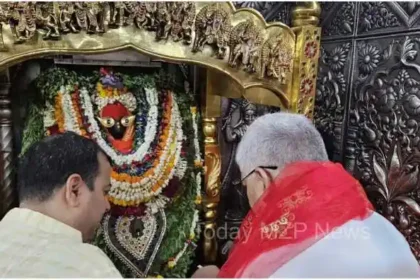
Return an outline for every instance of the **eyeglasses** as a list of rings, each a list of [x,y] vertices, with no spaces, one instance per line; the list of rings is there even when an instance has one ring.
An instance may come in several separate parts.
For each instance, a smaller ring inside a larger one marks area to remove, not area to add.
[[[259,166],[257,167],[247,174],[246,176],[241,179],[241,183],[243,184],[244,180],[248,178],[250,175],[254,173],[257,168],[266,169],[275,170],[279,167],[275,166]]]

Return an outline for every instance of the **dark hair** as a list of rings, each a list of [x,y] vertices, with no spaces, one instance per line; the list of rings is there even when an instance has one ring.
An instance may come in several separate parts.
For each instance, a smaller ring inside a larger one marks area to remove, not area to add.
[[[73,132],[65,132],[65,133],[47,137],[31,146],[23,156],[19,164],[18,173],[18,192],[20,201],[27,200],[34,200],[43,201],[47,200],[51,197],[55,190],[63,186],[70,175],[75,174],[79,174],[86,183],[89,189],[93,190],[94,186],[94,181],[98,174],[99,168],[98,154],[101,153],[105,154],[95,142],[79,135]]]

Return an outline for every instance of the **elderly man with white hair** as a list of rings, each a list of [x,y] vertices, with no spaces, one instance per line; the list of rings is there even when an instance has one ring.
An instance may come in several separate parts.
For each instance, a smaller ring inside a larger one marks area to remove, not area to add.
[[[193,277],[248,278],[305,278],[322,277],[347,278],[420,277],[419,266],[406,240],[392,224],[375,212],[359,182],[346,172],[341,165],[329,162],[322,138],[310,120],[301,115],[286,113],[276,113],[261,116],[251,124],[238,146],[236,160],[241,172],[243,185],[246,189],[251,209],[242,224],[228,259],[220,271],[214,267],[205,267],[198,270]]]

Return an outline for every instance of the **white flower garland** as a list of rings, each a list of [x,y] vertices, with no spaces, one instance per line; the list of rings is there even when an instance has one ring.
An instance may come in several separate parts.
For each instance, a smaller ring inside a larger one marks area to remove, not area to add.
[[[136,200],[143,201],[155,196],[159,195],[173,177],[179,163],[182,146],[183,135],[181,118],[176,100],[172,95],[173,103],[171,110],[171,115],[169,132],[167,140],[158,164],[154,169],[154,176],[143,178],[140,182],[134,183],[124,182],[118,181],[112,178],[111,181],[111,190],[108,194],[112,197],[119,200],[138,201]],[[164,181],[156,192],[152,192],[151,189],[156,183],[164,178]],[[165,171],[172,160],[173,160],[173,166],[165,179]]]
[[[88,130],[92,135],[92,137],[98,144],[111,158],[115,164],[119,166],[132,164],[133,162],[138,161],[144,158],[149,149],[151,144],[156,136],[158,121],[157,123],[158,111],[158,95],[156,89],[145,88],[147,100],[150,106],[148,114],[147,123],[145,131],[145,137],[144,141],[133,154],[125,155],[119,155],[103,138],[100,132],[100,129],[94,116],[93,109],[89,94],[85,88],[80,91],[82,107],[87,117],[89,126]]]
[[[43,112],[43,119],[44,127],[46,128],[54,126],[56,123],[55,114],[55,110],[53,106],[48,102],[46,102],[44,111]]]
[[[71,131],[76,133],[80,135],[82,134],[79,126],[76,113],[73,106],[73,103],[70,92],[71,88],[67,87],[61,86],[60,90],[61,96],[61,101],[63,113],[64,121],[64,129],[67,131]]]
[[[175,256],[175,258],[168,263],[169,267],[173,267],[176,266],[176,265],[185,252],[192,241],[195,237],[195,233],[199,219],[199,211],[195,209],[193,218],[190,229],[190,234],[188,238],[188,241],[190,242],[185,242],[184,245],[183,249]]]
[[[195,157],[195,161],[200,162],[202,161],[201,153],[198,138],[198,131],[197,120],[197,116],[196,109],[191,108],[192,120],[192,124],[194,132],[194,139]]]
[[[185,174],[187,167],[188,164],[186,160],[182,159],[181,160],[177,167],[176,165],[175,176],[177,177],[181,180],[185,175]]]
[[[158,195],[153,201],[146,203],[146,207],[147,207],[145,211],[147,215],[153,215],[157,213],[160,209],[164,209],[166,205],[169,201],[169,198],[161,195]]]
[[[200,163],[202,162],[202,158],[200,148],[198,136],[197,115],[195,106],[190,109],[192,116],[192,124],[194,132],[194,138],[195,158],[195,162]],[[201,202],[201,192],[202,176],[202,172],[198,171],[196,175],[196,204],[200,204]]]
[[[93,97],[93,101],[97,106],[99,110],[100,110],[108,104],[115,104],[113,103],[119,102],[125,106],[130,112],[132,112],[136,109],[137,105],[137,101],[135,97],[131,92],[128,92],[123,94],[115,96],[109,97],[102,97],[97,94]]]
[[[196,194],[197,198],[201,197],[201,188],[202,178],[202,174],[201,172],[197,172],[196,176],[195,180],[196,178]]]

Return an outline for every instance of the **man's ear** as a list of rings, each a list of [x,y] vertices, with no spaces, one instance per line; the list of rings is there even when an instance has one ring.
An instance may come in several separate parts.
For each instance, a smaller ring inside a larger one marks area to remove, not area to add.
[[[257,168],[255,171],[256,175],[259,176],[262,181],[264,185],[264,190],[268,188],[271,184],[273,180],[272,176],[271,175],[268,171],[262,168]]]
[[[66,182],[64,190],[65,190],[65,199],[69,206],[72,207],[78,207],[80,204],[80,199],[81,195],[84,190],[84,184],[85,184],[83,180],[79,174],[73,174],[68,177],[68,178]]]

